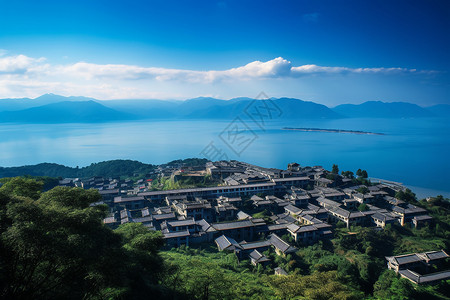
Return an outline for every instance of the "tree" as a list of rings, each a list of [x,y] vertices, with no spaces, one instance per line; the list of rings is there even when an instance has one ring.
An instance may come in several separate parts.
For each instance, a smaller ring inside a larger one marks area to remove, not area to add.
[[[396,198],[403,201],[410,202],[416,202],[416,196],[411,190],[407,188],[408,189],[398,191],[395,195],[395,199]]]
[[[282,299],[359,299],[363,296],[361,292],[356,291],[350,287],[340,282],[337,271],[331,271],[327,272],[314,272],[313,274],[305,276],[296,275],[282,276],[277,276],[273,275],[268,278],[268,282],[275,290],[278,297]]]
[[[366,170],[362,170],[361,175],[361,177],[366,179],[367,177],[368,179],[368,174]]]
[[[357,189],[355,190],[358,192],[362,194],[364,194],[368,193],[369,189],[365,186],[362,186]]]
[[[128,223],[118,226],[120,227],[114,231],[122,237],[123,244],[122,249],[125,255],[121,264],[126,267],[123,271],[122,275],[126,280],[126,295],[134,299],[139,298],[147,298],[149,294],[161,299],[158,283],[162,278],[164,270],[164,264],[162,259],[159,255],[159,250],[164,244],[161,233],[149,230],[141,223]]]
[[[391,270],[387,270],[382,273],[378,280],[374,285],[374,296],[380,299],[394,299],[396,300],[411,299],[414,293],[414,289],[410,282],[407,279],[399,278],[395,272]]]
[[[1,257],[8,257],[8,261],[3,261],[1,272],[8,274],[7,280],[3,281],[2,296],[8,298],[79,298],[101,294],[99,287],[105,287],[114,282],[108,275],[110,265],[113,261],[110,256],[120,245],[120,238],[104,227],[100,221],[107,214],[104,206],[90,207],[91,200],[98,200],[100,196],[98,192],[64,188],[60,187],[44,194],[37,200],[27,197],[17,197],[14,189],[8,204],[2,208],[6,213],[9,225],[1,231]],[[25,182],[25,189],[30,186],[30,182]],[[11,191],[7,186],[6,191]],[[16,188],[21,189],[19,184]]]
[[[343,171],[342,170],[341,175],[347,178],[353,179],[354,177],[354,173],[351,171]]]
[[[362,203],[358,206],[358,210],[361,211],[368,211],[369,209],[370,208],[366,205],[368,204]]]
[[[38,199],[40,194],[43,187],[43,182],[39,182],[35,180],[21,177],[15,177],[13,178],[3,178],[0,180],[3,184],[0,189],[3,192],[7,195],[15,197],[27,197],[36,200]]]
[[[356,173],[357,176],[360,177],[362,176],[362,170],[360,169],[358,169]]]
[[[333,163],[332,170],[333,175],[334,174],[338,174],[339,173],[339,169],[338,165],[334,164]]]
[[[154,286],[158,279],[160,261],[157,251],[161,244],[160,238],[148,231],[144,233],[142,229],[136,230],[136,234],[114,232],[101,222],[107,213],[107,206],[91,206],[92,202],[97,202],[101,197],[97,190],[85,190],[77,188],[58,187],[41,194],[42,185],[30,179],[12,179],[0,188],[0,298],[11,299],[63,299],[135,297],[136,291],[143,290],[157,296],[157,290]],[[138,290],[133,285],[137,278],[143,278]]]

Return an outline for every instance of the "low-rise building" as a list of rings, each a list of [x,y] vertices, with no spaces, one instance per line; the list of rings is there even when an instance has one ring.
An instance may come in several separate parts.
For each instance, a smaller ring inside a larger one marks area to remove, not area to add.
[[[209,222],[213,221],[214,211],[210,203],[204,200],[192,202],[178,202],[174,201],[173,206],[176,212],[181,216],[188,218],[194,218],[195,220],[199,220],[204,219]]]
[[[270,261],[270,259],[266,257],[266,256],[262,254],[257,250],[253,250],[249,255],[250,259],[252,264],[256,266],[259,264],[263,265],[263,266],[267,265]]]
[[[331,227],[333,226],[324,223],[320,223],[315,225],[309,225],[299,226],[295,224],[289,224],[287,227],[288,232],[291,234],[296,242],[301,242],[304,244],[311,244],[321,239],[328,238],[332,238],[332,234]]]
[[[407,279],[416,284],[428,284],[441,281],[442,280],[450,279],[450,270],[444,270],[437,272],[435,270],[432,266],[436,266],[438,270],[443,264],[443,261],[450,257],[443,249],[439,251],[433,251],[421,253],[415,253],[403,255],[386,257],[388,268],[400,274],[402,277]]]
[[[269,234],[269,240],[271,244],[275,249],[275,250],[278,255],[285,256],[291,253],[295,253],[298,249],[295,247],[290,245],[275,234],[271,234],[270,236]]]

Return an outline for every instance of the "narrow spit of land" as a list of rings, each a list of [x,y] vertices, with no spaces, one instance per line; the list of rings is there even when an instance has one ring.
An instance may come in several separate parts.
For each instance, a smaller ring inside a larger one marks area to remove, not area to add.
[[[383,133],[378,133],[362,131],[350,130],[332,129],[312,128],[297,128],[287,127],[283,127],[282,130],[293,130],[298,131],[317,132],[321,132],[340,133],[348,133],[357,134],[376,135],[386,135]]]

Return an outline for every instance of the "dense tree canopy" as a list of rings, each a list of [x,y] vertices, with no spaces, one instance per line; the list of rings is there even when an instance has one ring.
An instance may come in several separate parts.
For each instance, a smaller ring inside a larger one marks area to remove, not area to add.
[[[69,167],[53,163],[43,163],[29,166],[13,167],[0,167],[0,177],[7,177],[28,175],[35,176],[65,177],[72,178],[80,178],[96,176],[111,177],[116,177],[120,176],[129,177],[135,174],[140,174],[144,175],[154,170],[156,166],[135,161],[129,160],[112,160],[92,164],[88,166],[79,168],[80,167]]]
[[[41,193],[42,183],[30,179],[14,178],[5,183],[0,189],[0,297],[7,299],[66,299],[99,298],[134,297],[144,292],[155,297],[162,293],[157,285],[163,264],[158,252],[162,242],[160,234],[148,230],[140,224],[125,225],[115,232],[103,225],[102,220],[106,215],[107,206],[89,206],[101,197],[97,191],[74,188],[57,187],[47,192]]]
[[[332,170],[333,175],[334,174],[338,174],[339,173],[339,169],[338,165],[334,164],[333,163]]]

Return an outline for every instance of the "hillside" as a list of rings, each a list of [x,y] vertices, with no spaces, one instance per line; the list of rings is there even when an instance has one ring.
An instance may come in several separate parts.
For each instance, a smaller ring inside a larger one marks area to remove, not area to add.
[[[92,98],[72,96],[68,97],[52,94],[45,94],[41,96],[33,99],[27,98],[14,98],[0,99],[0,112],[5,111],[14,111],[26,109],[30,108],[35,107],[62,102],[71,101],[83,101],[96,100]]]
[[[450,105],[444,104],[439,104],[441,105],[436,105],[429,107],[427,107],[427,109],[437,116],[442,117],[449,118],[450,116]]]
[[[67,97],[51,94],[47,94],[34,99],[25,98],[17,99],[0,99],[0,122],[41,123],[89,123],[132,120],[177,119],[233,119],[238,116],[244,119],[250,117],[245,113],[258,111],[262,114],[271,113],[271,118],[296,119],[324,119],[347,118],[395,118],[450,117],[450,105],[441,104],[425,108],[417,105],[405,102],[394,102],[370,101],[359,104],[344,104],[331,108],[321,104],[293,98],[271,98],[270,111],[263,105],[257,105],[259,100],[243,97],[224,100],[208,97],[202,97],[181,101],[177,100],[137,99],[107,100],[99,100],[83,97]]]
[[[431,117],[436,116],[431,112],[424,108],[414,104],[403,102],[396,102],[388,103],[380,101],[369,101],[358,105],[352,104],[345,104],[337,106],[332,110],[344,116],[353,118],[357,117],[374,118],[406,118],[427,117]]]
[[[156,166],[135,161],[129,160],[112,160],[92,164],[88,166],[80,168],[74,168],[52,163],[43,163],[35,165],[22,166],[18,167],[0,167],[0,177],[11,177],[28,175],[35,176],[63,177],[70,178],[81,178],[97,176],[110,177],[118,177],[123,176],[127,177],[132,176],[137,173],[143,175],[154,170]]]
[[[197,119],[232,119],[238,116],[245,119],[250,117],[246,113],[256,112],[255,107],[258,107],[259,112],[263,114],[268,114],[270,108],[271,118],[303,119],[328,118],[341,118],[339,114],[334,112],[324,105],[292,98],[286,98],[272,99],[274,105],[267,107],[258,103],[258,100],[247,98],[239,98],[228,100],[223,100],[211,98],[197,98],[185,101],[177,107],[178,111],[178,117],[182,118]]]
[[[49,104],[17,111],[8,111],[0,112],[0,122],[40,123],[94,123],[101,122],[138,119],[136,116],[126,113],[120,112],[93,101],[89,100],[90,101],[67,101]]]

